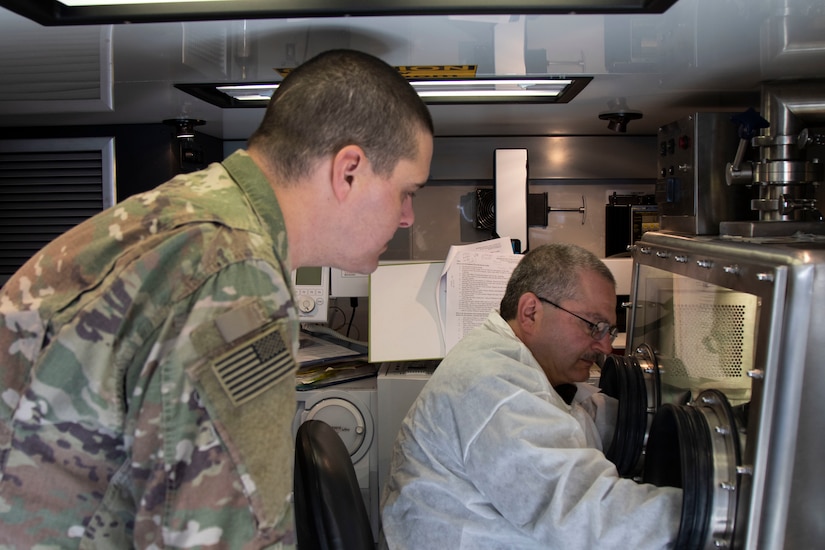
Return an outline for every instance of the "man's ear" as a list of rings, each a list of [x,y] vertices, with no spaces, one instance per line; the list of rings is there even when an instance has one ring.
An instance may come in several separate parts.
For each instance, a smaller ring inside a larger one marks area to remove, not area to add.
[[[345,200],[352,188],[354,182],[360,171],[364,169],[366,158],[363,149],[355,145],[348,145],[339,150],[334,156],[332,166],[332,190],[334,195],[339,202]]]
[[[528,292],[519,297],[517,309],[517,320],[522,330],[531,335],[537,328],[543,314],[541,303],[534,293]]]

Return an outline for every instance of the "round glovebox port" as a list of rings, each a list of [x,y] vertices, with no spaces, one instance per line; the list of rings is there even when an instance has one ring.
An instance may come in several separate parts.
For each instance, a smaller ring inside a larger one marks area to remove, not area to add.
[[[648,392],[644,375],[637,361],[631,357],[616,355],[608,355],[605,360],[600,373],[599,386],[603,393],[618,400],[616,424],[612,440],[604,455],[615,464],[620,475],[624,477],[634,477],[640,473],[648,422]]]
[[[740,442],[734,414],[724,394],[716,390],[705,390],[698,395],[696,400],[687,405],[664,404],[655,415],[650,427],[642,480],[655,485],[683,488],[683,499],[680,528],[675,547],[687,550],[711,547],[730,547],[733,537],[738,490],[738,479],[736,467],[740,462]]]

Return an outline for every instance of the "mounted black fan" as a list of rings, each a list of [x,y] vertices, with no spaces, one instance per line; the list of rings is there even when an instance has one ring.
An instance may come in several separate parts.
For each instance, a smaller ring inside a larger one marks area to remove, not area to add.
[[[493,230],[495,227],[495,197],[494,190],[490,189],[476,189],[476,209],[475,228],[483,230]]]

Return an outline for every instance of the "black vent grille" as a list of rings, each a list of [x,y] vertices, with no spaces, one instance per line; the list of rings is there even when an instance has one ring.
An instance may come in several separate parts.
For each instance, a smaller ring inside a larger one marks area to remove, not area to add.
[[[490,189],[476,189],[476,209],[475,228],[482,230],[491,230],[495,228],[495,197],[494,190]]]
[[[47,243],[74,226],[113,204],[114,189],[113,182],[110,138],[103,139],[43,140],[0,142],[0,284],[4,283],[14,272]]]

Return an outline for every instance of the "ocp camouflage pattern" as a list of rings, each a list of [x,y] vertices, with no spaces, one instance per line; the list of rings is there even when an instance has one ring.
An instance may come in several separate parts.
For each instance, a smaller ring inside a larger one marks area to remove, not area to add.
[[[233,406],[210,381],[212,361],[265,329],[274,329],[294,358],[298,343],[298,319],[293,304],[283,220],[274,195],[264,177],[243,150],[202,171],[180,176],[151,191],[131,197],[63,234],[29,260],[0,292],[0,548],[292,548],[295,544],[291,499],[293,447],[291,425],[295,410],[294,367],[245,405]],[[227,339],[219,324],[234,312],[255,312],[262,325]]]

